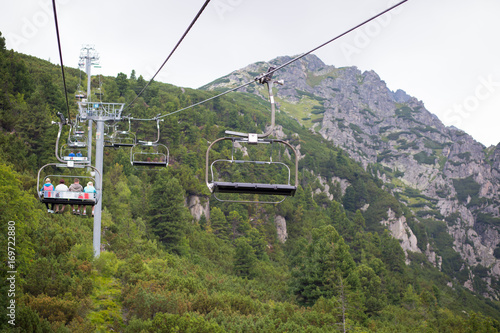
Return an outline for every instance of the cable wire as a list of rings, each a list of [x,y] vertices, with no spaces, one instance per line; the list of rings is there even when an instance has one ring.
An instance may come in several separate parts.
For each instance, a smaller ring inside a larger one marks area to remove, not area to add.
[[[234,88],[230,89],[210,98],[204,100],[191,105],[169,113],[149,119],[142,119],[130,118],[133,120],[142,121],[153,120],[166,117],[202,104],[211,100],[218,98],[231,92],[235,91],[251,84],[258,80],[279,70],[304,57],[351,32],[370,22],[392,10],[398,7],[409,0],[404,0],[367,19],[337,36],[318,46],[305,53],[302,54],[279,66],[273,69],[254,78],[254,80],[240,85]]]
[[[153,81],[154,79],[162,69],[181,43],[191,29],[202,13],[207,6],[210,1],[211,0],[206,0],[204,4],[201,8],[184,33],[171,52],[165,60],[158,70],[151,79],[143,88],[139,93],[124,109],[124,110],[130,107],[142,94],[146,89]]]
[[[70,122],[71,120],[69,103],[67,90],[66,85],[65,73],[64,69],[62,51],[60,37],[58,23],[56,7],[56,3],[55,0],[52,0],[54,16],[56,30],[59,52],[61,67],[63,82],[66,101],[67,108],[68,112],[68,118]]]

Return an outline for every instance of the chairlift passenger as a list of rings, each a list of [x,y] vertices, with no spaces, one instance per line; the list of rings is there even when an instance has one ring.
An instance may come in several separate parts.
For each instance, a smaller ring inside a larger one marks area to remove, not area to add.
[[[89,181],[84,189],[84,193],[97,193],[97,192],[91,181]],[[93,218],[94,214],[95,205],[92,205],[92,216]],[[85,217],[86,213],[86,207],[83,207],[83,214]]]
[[[71,192],[83,192],[83,188],[81,184],[79,184],[79,180],[80,179],[76,178],[74,179],[74,183],[70,185],[69,190]],[[80,210],[82,206],[80,205],[77,206],[77,208],[76,213],[73,205],[71,205],[71,207],[72,213],[76,215],[80,215]]]
[[[55,187],[56,195],[58,195],[57,192],[65,192],[69,191],[69,189],[67,185],[65,185],[65,183],[64,179],[60,179],[59,184]],[[62,207],[63,208],[59,209],[61,205],[59,204],[57,204],[55,208],[55,213],[63,213],[65,208],[65,205],[62,205]]]
[[[46,178],[44,186],[42,187],[40,191],[54,191],[54,187],[52,183],[51,182],[50,178]],[[54,203],[52,203],[50,209],[49,207],[49,203],[46,202],[45,204],[47,208],[48,213],[54,213]]]

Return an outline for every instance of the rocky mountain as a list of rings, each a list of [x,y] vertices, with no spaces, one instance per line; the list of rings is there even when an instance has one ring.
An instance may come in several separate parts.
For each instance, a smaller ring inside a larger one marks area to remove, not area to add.
[[[277,88],[277,99],[280,111],[288,114],[302,124],[342,148],[365,168],[383,180],[385,188],[409,208],[415,217],[411,223],[403,217],[395,218],[389,209],[387,221],[379,221],[388,227],[394,237],[398,238],[407,254],[423,252],[431,263],[455,277],[457,281],[470,289],[486,296],[498,299],[500,286],[500,219],[498,190],[500,185],[500,146],[486,148],[466,133],[454,127],[447,127],[433,114],[425,108],[424,103],[400,90],[394,92],[388,89],[384,81],[373,71],[362,72],[355,67],[336,68],[325,64],[316,56],[309,55],[275,73],[275,78],[284,80],[285,84]],[[267,70],[271,66],[278,66],[290,60],[290,57],[279,57],[267,63],[263,62],[251,64],[201,88],[209,90],[231,88],[248,81]],[[251,85],[240,90],[267,98],[267,93],[261,86]]]

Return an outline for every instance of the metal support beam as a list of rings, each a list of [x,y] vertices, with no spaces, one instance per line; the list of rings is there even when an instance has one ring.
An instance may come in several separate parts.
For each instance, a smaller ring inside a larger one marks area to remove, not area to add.
[[[104,135],[104,120],[96,120],[96,150],[95,167],[98,172],[95,177],[96,179],[96,184],[101,190],[101,196],[94,208],[94,216],[93,237],[93,241],[94,257],[98,258],[100,254],[101,240],[101,220],[102,204],[103,194],[102,187],[103,163]]]
[[[97,63],[99,60],[99,56],[92,45],[84,45],[81,50],[79,64],[81,65],[85,64],[85,70],[87,77],[87,102],[91,102],[92,98],[91,97],[91,73],[92,65]],[[92,162],[92,119],[89,119],[88,132],[88,141],[87,148],[88,146],[88,151],[87,155],[89,160],[89,164],[93,163]]]

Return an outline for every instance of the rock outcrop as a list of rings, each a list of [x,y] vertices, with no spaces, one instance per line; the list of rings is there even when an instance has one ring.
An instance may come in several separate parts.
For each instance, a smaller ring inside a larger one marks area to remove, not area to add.
[[[419,223],[439,222],[453,239],[453,250],[458,253],[470,272],[479,266],[488,270],[487,276],[481,278],[486,282],[500,278],[500,262],[495,254],[500,258],[500,146],[487,148],[462,131],[454,127],[447,127],[433,114],[426,109],[424,103],[400,90],[392,92],[374,71],[361,71],[355,67],[336,68],[325,64],[314,55],[308,55],[273,74],[275,78],[284,80],[286,84],[277,90],[277,101],[280,105],[281,112],[289,112],[295,119],[343,149],[385,183],[385,188],[397,196],[399,200],[410,208]],[[265,73],[269,66],[278,66],[292,59],[291,57],[279,57],[267,63],[256,63],[234,72],[204,87],[208,89],[233,87],[252,80],[256,73]],[[383,222],[400,241],[405,251],[419,251],[415,235],[403,220],[389,218]],[[431,240],[426,255],[436,267],[441,267],[442,259],[436,254],[438,242]],[[267,94],[262,87],[246,86],[242,91],[254,93],[267,100]],[[344,192],[346,184],[340,183]],[[301,110],[302,114],[297,116],[297,110]],[[474,278],[472,273],[469,280]]]

